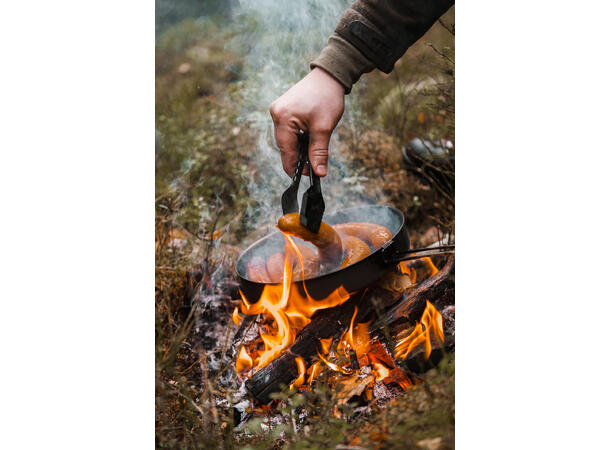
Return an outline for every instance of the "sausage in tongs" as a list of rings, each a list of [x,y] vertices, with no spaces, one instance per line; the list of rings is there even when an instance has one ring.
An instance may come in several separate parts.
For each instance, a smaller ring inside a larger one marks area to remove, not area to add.
[[[313,244],[317,248],[320,262],[324,266],[325,270],[332,270],[338,267],[342,263],[343,255],[343,248],[341,239],[338,233],[329,225],[324,222],[322,222],[318,233],[314,233],[305,227],[300,222],[300,218],[298,213],[290,213],[283,216],[278,223],[278,228],[284,233],[288,235],[298,237]]]

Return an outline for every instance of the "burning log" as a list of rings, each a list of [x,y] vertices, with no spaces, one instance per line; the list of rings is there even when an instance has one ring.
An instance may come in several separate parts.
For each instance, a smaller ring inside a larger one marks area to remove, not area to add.
[[[426,301],[429,301],[439,310],[449,305],[454,304],[454,287],[453,276],[455,272],[455,260],[452,255],[443,268],[434,275],[415,287],[411,290],[403,294],[398,303],[371,327],[371,332],[383,330],[383,327],[387,327],[391,336],[395,336],[408,323],[414,323],[418,321],[422,315],[426,307]]]
[[[271,401],[270,394],[280,390],[280,385],[288,385],[299,376],[298,364],[296,359],[300,357],[309,365],[317,354],[321,339],[326,339],[339,334],[348,327],[353,316],[355,307],[359,307],[357,318],[361,321],[373,311],[373,303],[372,298],[375,294],[375,290],[371,289],[363,293],[356,294],[348,301],[337,307],[319,311],[312,318],[311,322],[300,332],[292,346],[281,355],[257,372],[246,382],[246,386],[252,395],[262,404]]]
[[[418,326],[410,326],[421,318],[426,309],[427,302],[429,302],[439,310],[448,306],[454,304],[454,286],[453,277],[455,269],[454,257],[452,256],[441,270],[409,292],[403,295],[400,301],[371,327],[371,333],[385,336],[387,341],[390,336],[399,337],[409,335]],[[416,373],[422,372],[438,364],[447,351],[454,347],[453,333],[447,333],[448,324],[453,324],[453,318],[445,315],[442,320],[445,337],[444,341],[437,339],[431,341],[431,349],[420,348],[408,353],[402,361],[401,365]]]

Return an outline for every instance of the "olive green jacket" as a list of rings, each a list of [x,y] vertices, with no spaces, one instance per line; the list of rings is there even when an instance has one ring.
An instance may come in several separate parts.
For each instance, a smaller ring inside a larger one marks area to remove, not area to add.
[[[334,33],[329,39],[328,44],[317,58],[310,64],[311,68],[320,67],[329,73],[345,87],[347,94],[351,91],[352,86],[362,74],[377,68],[386,73],[391,73],[395,63],[405,52],[416,41],[433,25],[435,21],[453,5],[454,0],[357,0],[343,15]]]

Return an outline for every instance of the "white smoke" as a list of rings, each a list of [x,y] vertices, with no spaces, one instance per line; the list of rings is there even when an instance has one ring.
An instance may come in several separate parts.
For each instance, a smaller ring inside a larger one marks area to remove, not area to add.
[[[243,108],[242,115],[257,135],[254,159],[257,166],[257,173],[252,175],[248,193],[260,203],[256,211],[249,211],[257,227],[272,227],[281,215],[280,195],[290,185],[290,178],[283,172],[279,152],[274,146],[272,122],[268,111],[271,103],[309,72],[309,64],[322,50],[344,11],[348,8],[351,2],[344,0],[277,1],[269,0],[241,0],[233,10],[233,19],[242,29],[227,46],[246,50],[243,72],[243,80],[239,85],[238,97]],[[338,162],[338,153],[337,136],[333,135],[330,147],[330,161],[328,176],[321,181],[328,211],[344,207],[349,196],[348,190],[354,190],[353,178],[345,183],[345,178],[350,176],[349,170]],[[304,176],[300,184],[303,191],[309,183]],[[355,100],[347,97],[346,112]],[[349,120],[347,113],[342,120]]]

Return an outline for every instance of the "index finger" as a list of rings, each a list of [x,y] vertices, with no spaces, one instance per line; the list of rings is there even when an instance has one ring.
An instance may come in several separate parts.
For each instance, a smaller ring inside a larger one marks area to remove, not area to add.
[[[276,143],[280,150],[282,165],[285,172],[291,177],[295,171],[297,159],[297,136],[298,130],[296,130],[291,126],[283,124],[274,124],[274,134]]]

